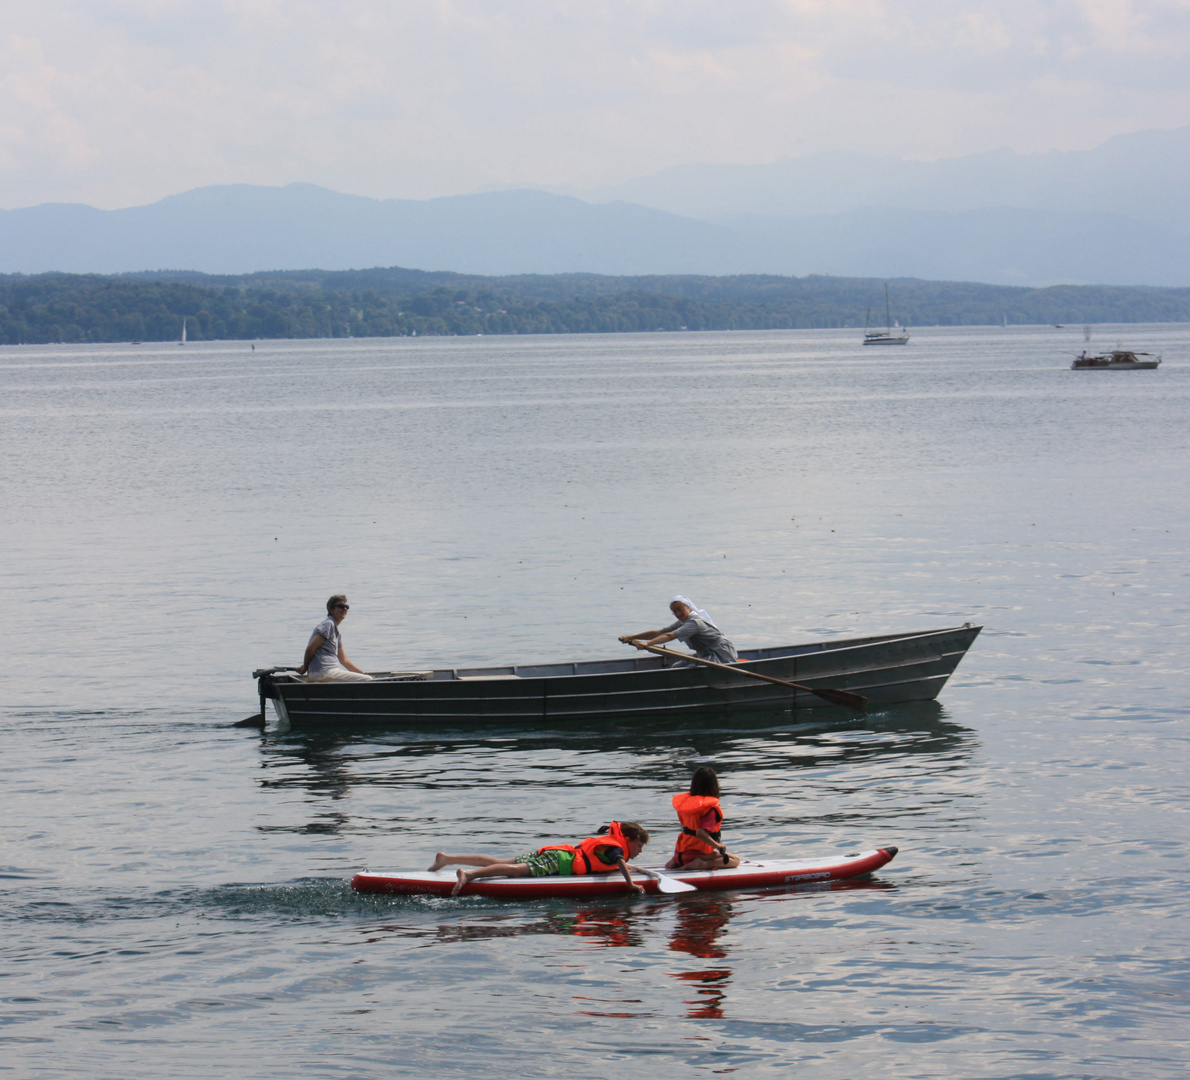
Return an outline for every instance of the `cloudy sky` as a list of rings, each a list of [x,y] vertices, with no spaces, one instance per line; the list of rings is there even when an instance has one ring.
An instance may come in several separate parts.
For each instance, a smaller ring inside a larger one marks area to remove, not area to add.
[[[1007,146],[1021,152],[1091,148],[1117,133],[1190,124],[1190,0],[409,0],[0,0],[0,208],[76,200],[108,208],[135,205],[205,184],[314,182],[344,192],[381,197],[427,198],[505,182],[597,186],[689,162],[756,163],[843,147],[929,160]]]

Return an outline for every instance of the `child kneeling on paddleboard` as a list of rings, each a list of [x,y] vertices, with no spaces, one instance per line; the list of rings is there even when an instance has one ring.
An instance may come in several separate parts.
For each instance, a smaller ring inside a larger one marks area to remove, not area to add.
[[[694,771],[688,794],[673,795],[672,802],[683,828],[677,839],[674,853],[665,869],[695,870],[733,868],[739,866],[739,858],[728,853],[726,845],[722,843],[720,829],[723,817],[719,802],[720,789],[717,775],[713,769],[703,766]]]
[[[643,894],[644,887],[632,881],[631,871],[642,872],[626,860],[638,857],[649,838],[647,830],[638,823],[613,821],[596,835],[585,839],[574,845],[566,844],[547,845],[509,860],[477,855],[451,856],[438,852],[429,870],[435,871],[452,864],[476,867],[471,870],[459,869],[452,895],[458,895],[466,885],[477,877],[500,876],[512,877],[603,873],[619,870],[631,890]]]

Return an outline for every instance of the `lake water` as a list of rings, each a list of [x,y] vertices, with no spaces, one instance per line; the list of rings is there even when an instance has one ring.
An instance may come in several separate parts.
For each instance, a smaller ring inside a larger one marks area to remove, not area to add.
[[[862,349],[855,331],[411,340],[2,348],[3,576],[10,657],[3,667],[0,905],[0,1075],[53,1078],[742,1075],[1182,1078],[1190,1052],[1190,752],[1186,722],[1190,437],[1190,325],[1097,327],[1095,342],[1164,353],[1157,372],[1070,372],[1082,331],[1047,327],[918,329],[907,348]],[[673,593],[691,594],[742,647],[978,622],[986,628],[936,703],[887,708],[858,721],[828,710],[765,720],[549,731],[410,731],[316,736],[229,727],[257,709],[252,668],[296,662],[330,592],[350,594],[343,644],[364,669],[623,656],[616,635],[663,624]],[[356,868],[424,867],[439,847],[504,854],[583,836],[612,816],[641,819],[653,830],[652,862],[666,857],[675,831],[668,799],[703,762],[721,773],[729,845],[746,856],[809,855],[896,844],[900,856],[870,882],[847,888],[576,903],[359,897],[346,884]]]

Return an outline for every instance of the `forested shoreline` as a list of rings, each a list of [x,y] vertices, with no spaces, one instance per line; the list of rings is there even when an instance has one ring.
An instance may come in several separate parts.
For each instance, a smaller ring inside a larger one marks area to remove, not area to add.
[[[883,280],[812,276],[799,278],[759,275],[727,277],[672,276],[614,277],[581,274],[490,277],[391,268],[359,271],[300,271],[221,276],[179,271],[112,276],[60,274],[0,275],[0,344],[23,344],[177,340],[185,318],[189,340],[586,333],[858,327],[884,322]],[[903,279],[892,282],[893,316],[906,326],[943,325],[1130,323],[1190,321],[1190,289],[1096,286],[1056,286],[1040,289]]]

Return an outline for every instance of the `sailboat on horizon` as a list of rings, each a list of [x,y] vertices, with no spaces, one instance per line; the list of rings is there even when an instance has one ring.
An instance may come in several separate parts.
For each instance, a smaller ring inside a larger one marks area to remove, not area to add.
[[[187,342],[187,317],[184,317],[182,327],[180,339],[178,343],[180,345],[185,345]]]
[[[870,307],[865,327],[863,345],[903,345],[909,342],[909,333],[897,323],[891,321],[891,313],[888,286],[886,282],[885,287],[886,309],[886,330],[882,331],[869,329],[870,317]]]

